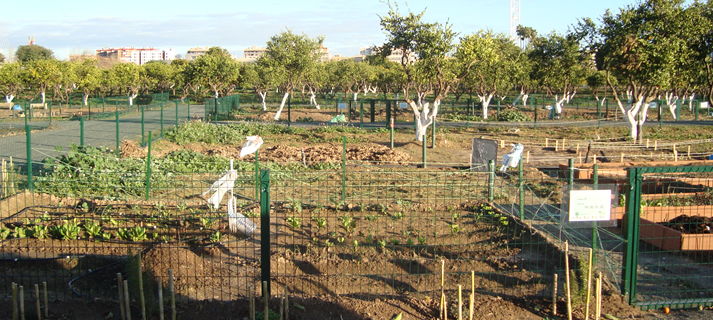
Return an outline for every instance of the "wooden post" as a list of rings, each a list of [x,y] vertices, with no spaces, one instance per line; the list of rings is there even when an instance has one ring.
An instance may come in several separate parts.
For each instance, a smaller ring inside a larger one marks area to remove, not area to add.
[[[42,320],[41,306],[41,302],[39,286],[40,285],[36,284],[34,286],[35,291],[36,303],[36,308],[38,320]]]
[[[463,320],[462,315],[462,286],[460,285],[458,285],[458,320]]]
[[[600,320],[601,314],[602,292],[602,274],[603,273],[599,272],[596,284],[596,301],[595,320]]]
[[[471,271],[471,290],[469,304],[469,320],[473,320],[474,306],[474,271]]]
[[[676,144],[673,144],[674,160],[676,162],[678,162],[678,154],[676,146]]]
[[[585,320],[589,320],[590,300],[591,293],[592,267],[593,251],[590,247],[589,252],[588,270],[587,279],[587,292],[585,308]]]
[[[48,318],[49,316],[49,310],[48,297],[47,282],[43,282],[43,295],[44,293],[45,317]]]
[[[254,292],[252,286],[248,286],[249,304],[249,320],[255,320],[255,303]]]
[[[20,285],[19,288],[19,294],[20,314],[20,318],[21,320],[25,320],[25,316],[24,297],[24,286]]]
[[[552,305],[552,313],[555,317],[557,314],[557,300],[558,280],[558,274],[555,273],[554,276],[553,286]]]
[[[505,144],[504,140],[500,140],[500,146],[501,148],[505,148]]]
[[[14,281],[12,284],[12,297],[13,311],[13,315],[12,319],[14,320],[18,320],[19,315],[18,308],[18,286]]]
[[[577,144],[576,147],[576,155],[580,156],[579,155],[579,144]]]
[[[168,269],[169,280],[168,284],[169,288],[171,309],[171,318],[172,320],[176,320],[175,296],[174,279],[173,273],[172,269]]]
[[[129,295],[128,286],[128,282],[127,280],[123,280],[123,286],[124,300],[125,304],[126,318],[127,320],[131,320],[131,311]]]
[[[649,142],[649,138],[647,138],[646,141],[646,148],[648,149],[650,145]]]
[[[691,152],[691,147],[692,146],[688,145],[687,152],[687,157],[689,161],[691,158],[690,154]]]
[[[158,292],[159,314],[160,320],[164,320],[164,313],[163,296],[163,292],[162,279],[159,275],[158,280]]]
[[[624,153],[621,153],[620,163],[621,161],[623,164],[624,160]]]
[[[569,263],[568,254],[568,241],[565,241],[565,265],[566,287],[567,310],[567,312],[568,320],[572,320],[571,296],[570,277]]]
[[[563,138],[562,140],[562,144],[561,146],[563,151],[564,149],[566,152],[566,138]]]
[[[556,140],[555,143],[555,151],[559,151],[559,140]]]
[[[549,140],[547,137],[545,140],[545,148],[548,148],[548,144]]]
[[[284,320],[289,320],[289,292],[287,286],[285,286],[284,298],[285,312],[285,316]]]
[[[126,303],[125,303],[123,291],[123,281],[121,273],[117,273],[118,290],[119,298],[119,304],[121,316],[121,319],[124,320],[126,319],[125,308]]]
[[[530,159],[530,151],[528,150],[526,154],[526,163],[528,163],[529,165]]]
[[[654,151],[657,151],[657,147],[658,149],[657,144],[657,140],[655,140],[654,143]]]
[[[440,309],[439,316],[443,314],[445,319],[447,313],[446,312],[445,298],[444,289],[444,267],[445,261],[441,259],[441,288]]]
[[[264,318],[262,319],[269,319],[269,303],[268,288],[267,281],[263,281],[262,286],[263,291],[264,307]]]
[[[593,164],[596,164],[597,162],[597,158],[596,154],[593,154]]]

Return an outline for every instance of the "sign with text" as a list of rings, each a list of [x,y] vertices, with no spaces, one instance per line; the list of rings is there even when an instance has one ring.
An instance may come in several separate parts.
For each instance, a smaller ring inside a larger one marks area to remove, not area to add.
[[[407,109],[408,105],[406,102],[400,102],[399,105],[400,109]]]
[[[611,190],[570,190],[569,207],[569,222],[580,221],[608,221],[611,217]]]
[[[338,103],[338,109],[347,109],[347,104],[345,103]]]

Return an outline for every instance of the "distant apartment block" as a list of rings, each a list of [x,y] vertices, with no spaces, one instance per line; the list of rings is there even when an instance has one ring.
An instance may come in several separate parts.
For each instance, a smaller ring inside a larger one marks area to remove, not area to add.
[[[200,48],[202,47],[198,47],[194,48],[190,48],[187,52],[185,56],[185,60],[192,61],[196,60],[199,56],[201,56],[205,54],[209,51],[210,47]]]
[[[169,62],[175,59],[175,49],[160,50],[152,47],[146,48],[122,47],[120,48],[103,48],[96,51],[96,56],[109,59],[116,59],[125,63],[134,63],[140,65],[142,65],[150,61],[156,61],[156,60]]]
[[[267,49],[263,47],[254,46],[249,48],[244,49],[244,59],[252,60],[256,60],[257,59],[264,54],[267,50]]]
[[[389,61],[395,62],[400,64],[402,57],[402,49],[393,49],[390,55],[385,58]],[[360,55],[364,57],[378,54],[378,49],[374,46],[370,46],[368,47],[364,47],[360,48]],[[409,63],[413,63],[417,60],[414,53],[409,53],[407,58]],[[355,61],[357,60],[355,57]]]

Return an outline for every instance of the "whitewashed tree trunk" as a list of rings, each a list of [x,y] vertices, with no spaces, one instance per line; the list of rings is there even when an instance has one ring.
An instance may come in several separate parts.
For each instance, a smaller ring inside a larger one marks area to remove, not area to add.
[[[5,95],[6,104],[7,103],[11,103],[14,98],[14,95],[10,94],[11,95]]]
[[[639,99],[634,103],[630,100],[625,108],[620,101],[617,101],[620,110],[624,116],[624,118],[630,127],[630,137],[633,139],[637,139],[639,126],[643,126],[646,120],[646,116],[648,111],[648,107],[646,107],[640,119],[637,122],[636,116],[641,110],[642,104],[644,104],[643,100]],[[629,93],[628,98],[633,99]]]
[[[671,92],[667,92],[666,94],[665,92],[665,101],[668,108],[673,118],[676,119],[676,114],[677,102],[679,98],[680,97],[673,95],[675,94]]]
[[[314,91],[312,90],[310,90],[310,105],[313,105],[317,108],[315,109],[320,109],[320,105],[317,103],[316,99],[316,95]]]
[[[129,105],[132,106],[133,106],[133,100],[139,95],[136,93],[130,93],[128,97],[129,101]]]
[[[478,95],[479,98],[482,105],[482,116],[483,120],[488,119],[488,110],[489,104],[494,94],[490,93],[486,95]]]
[[[689,111],[693,111],[693,101],[695,97],[696,94],[694,93],[692,93],[689,97],[688,101]]]
[[[280,106],[273,119],[275,120],[279,120],[280,118],[281,113],[284,107],[286,102],[289,95],[287,91],[286,91],[283,96]]]
[[[88,105],[88,100],[89,94],[87,93],[83,93],[83,105],[86,106]]]
[[[219,92],[216,90],[214,90],[214,97],[215,99],[219,98]]]
[[[426,133],[428,128],[433,122],[438,113],[440,103],[440,99],[434,101],[432,110],[429,110],[429,103],[427,102],[425,103],[420,111],[415,101],[410,101],[409,105],[410,105],[415,116],[416,126],[415,139],[422,142],[424,137]]]
[[[42,102],[44,105],[45,101],[45,91],[43,91],[45,90],[41,91]]]
[[[261,104],[263,111],[267,111],[266,104],[266,97],[267,91],[263,92],[258,92],[258,94],[261,98]]]
[[[357,101],[358,96],[358,92],[354,92],[353,95],[353,101]]]
[[[423,106],[423,98],[425,95],[426,94],[422,92],[418,92],[417,95],[417,105],[421,106],[422,104]]]
[[[522,98],[523,102],[523,106],[526,107],[527,105],[527,101],[529,97],[529,94],[528,93],[524,93]]]
[[[555,94],[555,113],[562,114],[562,110],[563,110],[562,106],[565,101],[567,101],[566,94],[565,95],[565,96],[560,99],[557,94],[556,96]]]

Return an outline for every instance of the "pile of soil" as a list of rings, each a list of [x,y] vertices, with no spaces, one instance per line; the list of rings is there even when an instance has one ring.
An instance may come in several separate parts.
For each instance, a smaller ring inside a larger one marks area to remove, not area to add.
[[[681,215],[667,222],[661,224],[668,227],[686,234],[708,234],[712,233],[713,227],[713,218],[701,216],[695,216]]]

